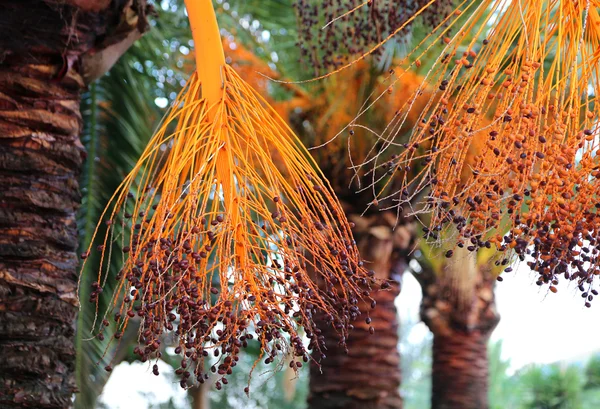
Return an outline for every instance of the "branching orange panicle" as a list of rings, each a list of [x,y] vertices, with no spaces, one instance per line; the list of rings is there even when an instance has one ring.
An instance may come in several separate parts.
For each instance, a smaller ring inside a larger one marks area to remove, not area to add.
[[[458,0],[456,10],[407,56],[404,68],[421,65],[421,59],[441,43],[443,50],[427,75],[425,85],[437,90],[421,114],[419,126],[415,127],[409,142],[398,140],[398,130],[414,109],[410,104],[390,124],[381,137],[381,148],[372,155],[378,158],[385,149],[405,143],[403,154],[379,167],[380,174],[392,167],[397,177],[404,179],[400,190],[389,189],[398,181],[391,178],[377,194],[380,205],[396,206],[415,202],[425,191],[427,198],[415,212],[431,214],[431,224],[425,233],[435,242],[453,237],[456,244],[474,251],[482,247],[494,247],[507,254],[498,264],[507,265],[512,257],[518,258],[539,274],[538,285],[547,284],[554,293],[560,278],[576,281],[588,306],[596,293],[594,277],[600,274],[598,255],[600,251],[600,188],[598,120],[600,25],[600,0],[561,1],[557,0]],[[392,89],[402,86],[402,74],[399,70]],[[495,229],[508,222],[508,233],[503,235]],[[377,161],[369,160],[364,166],[370,166]],[[432,0],[426,7],[436,4],[438,0]]]
[[[208,378],[204,364],[205,356],[213,356],[212,371],[218,374],[217,388],[226,383],[241,350],[256,336],[267,363],[278,362],[287,355],[293,356],[292,365],[295,370],[310,358],[307,349],[321,350],[323,343],[311,317],[318,312],[326,314],[329,324],[338,329],[342,343],[359,312],[356,306],[360,298],[367,297],[373,280],[362,265],[347,221],[331,189],[298,139],[261,96],[242,80],[232,68],[225,64],[221,41],[211,0],[196,0],[187,2],[196,48],[197,70],[178,97],[137,164],[114,195],[103,217],[110,226],[105,237],[95,237],[83,259],[92,251],[101,251],[103,259],[90,301],[95,302],[104,284],[111,257],[122,257],[123,265],[112,304],[116,311],[114,316],[100,316],[99,332],[112,317],[119,329],[115,338],[120,338],[129,322],[140,317],[140,345],[134,351],[145,361],[160,358],[160,343],[168,333],[175,338],[176,353],[181,354],[181,386],[185,387],[196,379],[201,382]],[[300,325],[310,340],[308,349],[298,334]],[[116,241],[122,248],[122,254],[112,254],[109,250]],[[307,271],[314,271],[317,277],[309,276]]]

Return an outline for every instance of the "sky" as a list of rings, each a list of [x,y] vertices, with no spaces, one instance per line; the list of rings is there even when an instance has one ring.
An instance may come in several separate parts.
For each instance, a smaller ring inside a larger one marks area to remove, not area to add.
[[[152,375],[151,365],[147,363],[135,362],[131,364],[124,362],[115,367],[106,385],[100,398],[100,402],[110,409],[147,409],[150,401],[155,405],[166,402],[172,399],[176,407],[181,408],[187,407],[187,392],[181,388],[177,382],[172,382],[165,374],[173,374],[174,369],[163,361],[158,361],[160,376]]]
[[[586,308],[580,292],[574,284],[562,281],[557,294],[549,293],[547,286],[537,287],[533,274],[525,268],[519,268],[511,274],[503,274],[504,281],[498,284],[496,292],[501,320],[493,335],[493,339],[502,339],[505,358],[511,358],[512,366],[517,368],[530,363],[549,363],[557,361],[571,361],[583,359],[591,353],[600,352],[600,304],[593,300],[591,308]]]
[[[538,287],[535,283],[535,275],[525,266],[515,268],[512,273],[503,273],[504,281],[496,284],[496,300],[501,319],[491,338],[492,342],[502,340],[502,358],[510,360],[511,370],[516,370],[530,364],[541,364],[559,361],[569,361],[585,360],[592,352],[600,352],[600,304],[593,300],[591,308],[587,309],[576,286],[562,282],[557,293],[550,293],[546,287]],[[402,292],[397,301],[398,308],[402,317],[410,316],[412,322],[418,321],[419,307],[421,299],[421,289],[415,278],[410,275],[404,276]],[[414,329],[408,341],[417,342],[429,332],[424,323],[419,323]]]

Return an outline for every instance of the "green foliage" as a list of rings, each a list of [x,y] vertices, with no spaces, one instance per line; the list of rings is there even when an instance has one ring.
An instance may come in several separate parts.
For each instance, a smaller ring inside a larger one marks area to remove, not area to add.
[[[404,409],[423,409],[429,407],[431,398],[431,368],[432,358],[431,354],[432,342],[432,336],[428,330],[425,337],[417,342],[412,339],[416,331],[418,325],[424,325],[410,319],[402,319],[400,327],[400,346],[402,377],[401,391],[404,401]]]
[[[491,409],[588,409],[600,407],[600,384],[597,383],[600,363],[600,355],[591,358],[585,366],[579,363],[568,364],[558,363],[543,365],[535,365],[524,368],[512,375],[509,375],[510,362],[501,358],[501,342],[490,345],[489,360],[490,376],[489,393]]]
[[[554,364],[550,365],[533,367],[521,374],[520,379],[522,386],[525,390],[524,401],[521,407],[524,409],[576,409],[581,407],[581,393],[583,385],[583,380],[579,368],[572,366],[566,367],[560,364]]]
[[[519,408],[519,397],[522,392],[520,383],[516,377],[508,376],[511,361],[502,359],[502,342],[499,341],[494,343],[490,343],[488,347],[489,381],[489,387],[488,394],[491,409],[515,409]]]
[[[585,387],[587,389],[600,388],[600,354],[593,356],[587,364],[585,372],[587,381]]]
[[[293,6],[294,0],[230,0],[231,10],[220,13],[218,18],[222,27],[235,33],[236,40],[240,41],[257,55],[262,58],[276,68],[281,77],[294,80],[310,79],[313,73],[300,58],[298,43],[297,21]],[[268,35],[263,35],[263,32],[268,32]]]
[[[179,71],[181,56],[176,52],[180,45],[189,35],[181,15],[170,13],[161,13],[160,18],[150,23],[156,27],[133,46],[112,69],[109,74],[96,81],[83,96],[81,105],[84,127],[81,138],[88,155],[81,181],[83,197],[78,221],[80,238],[80,252],[84,252],[91,238],[97,223],[108,200],[123,178],[136,162],[162,115],[162,110],[153,103],[156,97],[173,98],[172,93],[179,89],[184,78]],[[123,353],[115,357],[115,345],[108,344],[116,329],[111,325],[103,332],[104,340],[92,337],[91,330],[95,323],[97,329],[102,317],[96,317],[96,308],[88,302],[91,283],[97,279],[98,271],[92,269],[100,263],[91,260],[82,274],[80,289],[81,308],[78,317],[76,341],[76,369],[79,392],[76,397],[75,408],[92,408],[110,374],[102,369],[114,357],[113,366],[123,358]],[[103,311],[109,304],[113,295],[112,278],[120,269],[118,263],[104,267],[109,269],[107,284],[100,296],[99,311]],[[135,334],[126,334],[121,343],[122,352],[127,351],[127,343],[135,340]],[[104,234],[105,230],[102,224],[98,234]]]
[[[585,409],[590,408],[600,408],[600,354],[597,354],[588,361],[585,371],[586,381],[582,395],[583,405]]]
[[[582,402],[581,409],[600,408],[600,388],[593,388],[595,389],[584,390],[582,393]]]

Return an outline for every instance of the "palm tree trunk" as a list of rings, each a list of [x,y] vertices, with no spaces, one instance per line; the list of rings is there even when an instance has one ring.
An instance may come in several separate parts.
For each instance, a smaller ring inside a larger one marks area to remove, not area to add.
[[[371,314],[375,328],[375,334],[371,335],[368,329],[369,325],[364,324],[365,315],[360,317],[346,342],[347,354],[343,348],[337,345],[337,333],[330,328],[322,332],[326,339],[326,359],[322,360],[319,365],[311,363],[309,409],[398,409],[403,407],[399,392],[401,378],[400,369],[400,358],[398,350],[398,325],[394,300],[399,293],[399,285],[395,284],[391,291],[379,292],[373,297],[377,302],[377,307]],[[364,304],[363,308],[370,308]]]
[[[433,346],[432,385],[432,408],[441,409],[454,409],[458,408],[465,409],[474,408],[483,409],[488,408],[488,368],[487,345],[490,333],[478,331],[453,331],[449,337],[441,334],[434,335]]]
[[[82,125],[79,107],[79,94],[85,85],[82,73],[85,67],[82,59],[92,48],[97,56],[104,41],[120,41],[111,35],[110,27],[119,23],[125,2],[71,0],[67,1],[14,0],[1,2],[0,11],[0,121],[0,408],[70,408],[75,389],[74,372],[74,323],[77,310],[77,285],[78,273],[76,212],[80,199],[78,180],[85,154],[78,137]]]
[[[423,289],[423,298],[421,308],[421,317],[433,334],[432,393],[432,409],[488,409],[488,362],[487,345],[490,336],[499,321],[493,290],[495,279],[486,265],[477,266],[473,257],[470,262],[464,259],[459,260],[453,268],[473,271],[447,271],[440,275],[427,270],[417,275]]]
[[[347,338],[345,347],[338,345],[338,337],[334,329],[321,323],[326,341],[327,350],[323,351],[327,357],[319,362],[311,362],[310,391],[308,409],[402,409],[402,401],[399,391],[401,381],[397,311],[394,302],[400,291],[399,280],[407,265],[410,248],[413,242],[412,225],[399,226],[392,231],[395,215],[383,215],[370,218],[352,218],[356,223],[355,235],[363,258],[370,261],[366,268],[372,269],[378,278],[395,280],[389,290],[373,292],[372,296],[376,303],[376,308],[372,310],[369,300],[359,307],[363,313],[354,323],[355,328]],[[374,335],[370,334],[369,327],[374,327]],[[367,323],[367,313],[372,321]]]
[[[192,402],[191,409],[210,409],[209,384],[208,382],[203,384],[197,385],[189,389],[188,392]]]
[[[0,190],[2,194],[0,205],[0,388],[0,407],[28,407],[61,408],[69,406],[74,388],[74,321],[77,309],[77,229],[75,215],[80,198],[78,180],[84,154],[78,139],[81,122],[78,96],[82,83],[80,77],[73,76],[58,83],[51,83],[52,77],[58,70],[58,66],[42,65],[4,64],[0,69],[0,88],[2,107],[0,111]]]

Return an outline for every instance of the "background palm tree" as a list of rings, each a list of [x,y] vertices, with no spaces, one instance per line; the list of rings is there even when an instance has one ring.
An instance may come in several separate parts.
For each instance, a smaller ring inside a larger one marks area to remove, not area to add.
[[[364,210],[371,204],[371,193],[355,194],[358,185],[351,182],[355,175],[349,168],[348,155],[349,149],[356,164],[363,160],[374,141],[366,129],[376,129],[394,112],[396,100],[389,99],[379,105],[371,117],[336,137],[337,132],[345,127],[366,100],[381,87],[381,71],[365,63],[355,70],[350,70],[322,84],[310,100],[291,107],[290,121],[309,144],[313,146],[332,141],[327,145],[315,150],[314,154],[344,205],[347,213],[355,225],[353,232],[367,266],[380,279],[391,280],[390,290],[374,293],[377,308],[371,310],[369,305],[362,306],[365,312],[356,322],[354,330],[342,345],[332,341],[327,344],[326,359],[317,358],[311,364],[309,408],[400,408],[403,404],[398,390],[401,382],[397,311],[394,302],[400,291],[401,278],[410,261],[416,232],[413,220],[400,217],[394,212],[382,212],[375,208],[363,215]],[[331,338],[333,329],[323,325],[325,339]],[[407,89],[416,85],[407,83]]]
[[[87,83],[102,75],[147,27],[145,1],[114,2],[48,1],[4,1],[0,7],[0,24],[2,28],[0,74],[0,184],[3,193],[0,205],[0,367],[0,407],[70,408],[74,386],[74,321],[77,308],[77,238],[76,213],[81,199],[78,180],[86,154],[78,138],[82,126],[79,98]]]
[[[421,318],[433,334],[432,375],[432,409],[451,409],[488,408],[488,384],[489,380],[488,357],[488,341],[500,318],[496,308],[494,290],[497,273],[492,262],[481,253],[478,260],[473,253],[458,248],[452,258],[445,258],[438,252],[429,253],[430,249],[422,251],[429,256],[420,259],[421,272],[415,274],[422,287],[423,297],[421,305]]]

